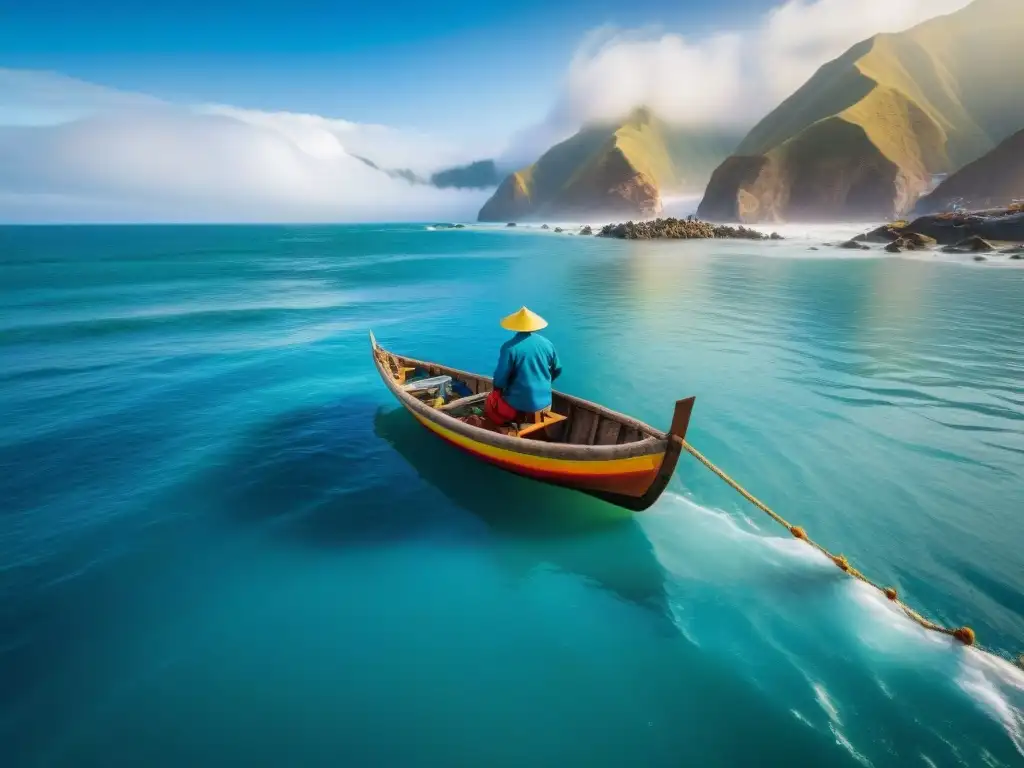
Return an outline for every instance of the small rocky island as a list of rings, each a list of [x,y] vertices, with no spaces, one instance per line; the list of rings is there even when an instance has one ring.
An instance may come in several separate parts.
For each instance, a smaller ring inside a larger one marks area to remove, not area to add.
[[[671,218],[661,218],[653,220],[621,223],[605,225],[596,235],[600,237],[635,240],[668,239],[711,239],[782,240],[781,236],[774,232],[770,235],[742,226],[715,225],[690,217],[685,219]]]

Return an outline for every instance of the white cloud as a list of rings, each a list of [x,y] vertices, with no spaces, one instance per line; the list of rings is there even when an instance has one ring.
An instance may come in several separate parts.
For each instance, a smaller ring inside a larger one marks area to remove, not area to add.
[[[307,114],[256,111],[221,105],[205,105],[195,110],[201,113],[227,116],[248,124],[280,133],[308,153],[316,157],[336,157],[343,154],[367,158],[384,169],[407,169],[424,176],[441,169],[484,158],[483,154],[474,154],[471,150],[450,145],[430,136],[407,130],[398,130],[385,125],[365,124]]]
[[[573,57],[566,80],[564,99],[568,113],[587,121],[614,119],[635,106],[646,105],[665,118],[678,122],[697,123],[719,120],[727,117],[742,94],[742,35],[735,33],[714,34],[701,40],[690,41],[678,34],[667,34],[651,39],[636,33],[603,31],[590,37]]]
[[[261,112],[222,106],[178,106],[45,73],[0,70],[0,175],[0,221],[335,221],[465,219],[474,217],[487,193],[436,189],[392,177],[361,162],[354,155],[365,157],[385,168],[409,168],[423,172],[470,159],[425,137],[381,126],[369,126],[312,115]]]
[[[549,146],[571,134],[585,123],[615,118],[640,105],[649,106],[666,119],[681,124],[749,127],[804,83],[824,63],[840,55],[856,43],[878,33],[902,31],[928,18],[966,7],[970,0],[789,0],[760,17],[751,28],[718,30],[702,37],[644,31],[597,30],[584,41],[572,59],[561,94],[544,122],[516,134],[506,154],[509,162],[531,161]]]

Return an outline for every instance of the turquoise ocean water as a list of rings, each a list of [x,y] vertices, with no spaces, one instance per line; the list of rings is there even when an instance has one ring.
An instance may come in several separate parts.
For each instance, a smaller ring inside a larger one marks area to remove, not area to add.
[[[1023,765],[1024,673],[1008,662],[1024,644],[1024,269],[891,258],[842,259],[795,239],[782,243],[628,243],[501,228],[440,231],[409,225],[344,227],[0,227],[0,734],[5,766],[357,765],[430,766]],[[989,654],[925,632],[757,512],[691,459],[684,458],[668,492],[650,511],[631,518],[594,499],[512,477],[447,448],[400,411],[369,362],[367,330],[395,351],[489,372],[504,334],[496,320],[525,303],[546,317],[566,369],[560,388],[665,427],[675,398],[697,395],[691,441],[769,503],[939,622],[972,625]]]

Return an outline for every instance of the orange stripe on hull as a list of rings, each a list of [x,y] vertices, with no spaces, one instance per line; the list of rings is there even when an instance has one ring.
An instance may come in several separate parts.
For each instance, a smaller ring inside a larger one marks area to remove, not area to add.
[[[584,461],[562,460],[523,454],[481,443],[453,432],[410,411],[422,424],[450,444],[482,460],[506,470],[528,477],[581,490],[600,491],[638,498],[644,495],[655,480],[665,454],[657,454],[605,461]]]

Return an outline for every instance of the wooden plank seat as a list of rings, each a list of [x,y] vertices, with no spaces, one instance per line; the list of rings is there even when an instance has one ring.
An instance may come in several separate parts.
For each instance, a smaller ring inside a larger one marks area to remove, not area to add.
[[[516,433],[517,436],[524,437],[535,432],[545,429],[567,419],[567,416],[547,410],[533,414],[534,422],[518,426]]]
[[[565,420],[567,416],[547,410],[528,415],[534,420],[520,424],[513,424],[498,430],[511,436],[523,437],[550,427]],[[459,398],[437,408],[441,411],[450,412],[467,406],[482,403],[490,395],[489,391]]]

